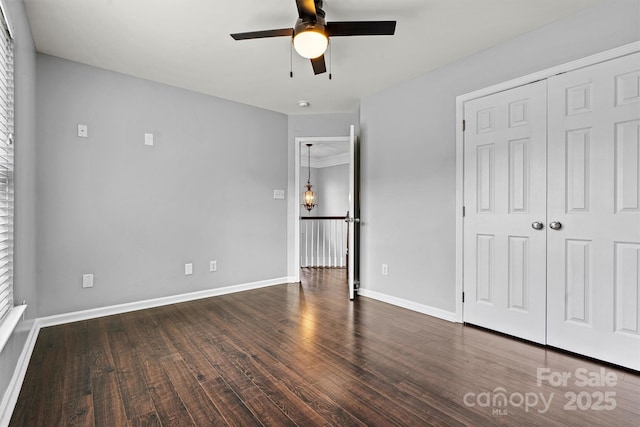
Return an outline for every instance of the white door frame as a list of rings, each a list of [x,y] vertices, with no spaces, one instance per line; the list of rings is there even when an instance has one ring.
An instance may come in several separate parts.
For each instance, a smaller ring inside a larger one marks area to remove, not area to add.
[[[301,164],[300,160],[301,148],[302,144],[322,144],[343,143],[348,146],[350,139],[349,135],[345,136],[333,137],[295,137],[295,172],[293,216],[294,218],[294,249],[293,253],[294,259],[293,265],[295,268],[294,279],[295,283],[300,281],[300,213],[301,199],[300,170]]]
[[[464,133],[462,125],[464,117],[464,103],[471,100],[524,85],[556,75],[620,57],[640,51],[640,41],[639,41],[570,62],[485,88],[456,97],[456,223],[456,301],[455,318],[457,322],[463,322],[463,305],[462,301],[464,288],[463,277],[463,247],[464,229],[463,225],[464,179]]]

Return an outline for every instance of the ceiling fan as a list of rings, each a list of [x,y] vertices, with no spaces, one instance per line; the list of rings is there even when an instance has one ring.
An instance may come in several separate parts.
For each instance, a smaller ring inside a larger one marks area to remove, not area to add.
[[[395,31],[396,21],[358,21],[326,22],[323,8],[323,0],[296,0],[299,17],[296,22],[294,28],[288,28],[238,33],[230,34],[234,40],[243,40],[273,37],[292,37],[293,45],[296,51],[302,56],[311,60],[313,70],[316,75],[326,72],[324,53],[328,45],[330,37],[349,36],[393,35]]]

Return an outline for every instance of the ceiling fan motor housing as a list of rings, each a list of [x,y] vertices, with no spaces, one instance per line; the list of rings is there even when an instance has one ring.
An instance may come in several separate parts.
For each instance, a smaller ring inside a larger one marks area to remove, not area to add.
[[[322,9],[323,5],[323,0],[314,0],[315,14],[309,14],[310,10],[301,11],[300,15],[296,22],[294,29],[294,35],[299,32],[312,29],[316,29],[316,31],[321,31],[326,34],[324,30],[324,26],[326,25],[325,16],[325,11]],[[304,0],[301,4],[305,4]]]
[[[305,58],[314,59],[321,57],[326,49],[329,36],[326,30],[325,12],[321,9],[322,5],[322,0],[315,0],[315,15],[301,14],[297,20],[293,30],[293,41],[296,51]],[[318,65],[313,67],[315,71]],[[319,68],[317,71],[322,72]]]
[[[325,27],[326,23],[324,18],[317,17],[319,18],[314,22],[308,22],[300,18],[297,19],[296,24],[294,28],[293,36],[305,31],[312,31],[319,32],[326,35]]]
[[[323,9],[323,0],[315,0],[315,2],[316,16],[323,19],[323,21],[325,17],[325,13]]]

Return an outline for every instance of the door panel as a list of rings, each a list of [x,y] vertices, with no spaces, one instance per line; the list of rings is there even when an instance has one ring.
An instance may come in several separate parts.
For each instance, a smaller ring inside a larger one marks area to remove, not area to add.
[[[616,213],[629,212],[640,212],[640,142],[639,138],[640,120],[633,120],[617,124],[615,135],[616,140],[615,153],[615,173],[616,182],[615,189]]]
[[[528,266],[529,268],[529,238],[525,237],[519,237],[509,236],[509,290],[509,303],[508,308],[527,311],[529,304],[528,298],[529,294]]]
[[[567,239],[565,251],[566,255],[566,262],[565,266],[566,272],[565,287],[564,292],[567,296],[565,304],[565,317],[567,321],[585,324],[589,324],[590,320],[591,305],[589,300],[590,290],[592,279],[590,264],[591,241]]]
[[[548,221],[561,222],[561,229],[548,229],[548,344],[635,369],[640,369],[640,337],[638,330],[640,299],[638,270],[640,259],[640,54],[635,54],[549,78],[548,201]]]
[[[591,193],[589,188],[591,182],[589,153],[590,155],[590,143],[591,129],[579,129],[567,132],[566,145],[565,149],[566,153],[567,197],[567,211],[573,213],[581,212],[585,213],[589,213],[589,197]]]
[[[615,242],[615,288],[616,300],[615,304],[616,322],[615,331],[629,334],[640,335],[639,319],[640,305],[640,291],[639,286],[640,280],[639,276],[640,268],[640,244],[623,243]]]
[[[464,185],[465,201],[464,281],[465,287],[464,321],[541,343],[545,343],[546,265],[545,231],[532,228],[532,222],[545,223],[546,173],[546,82],[542,81],[465,103],[465,181]]]
[[[527,138],[519,140],[514,140],[509,142],[509,213],[526,213],[528,209],[529,194],[528,178],[529,160],[529,148],[530,140]]]

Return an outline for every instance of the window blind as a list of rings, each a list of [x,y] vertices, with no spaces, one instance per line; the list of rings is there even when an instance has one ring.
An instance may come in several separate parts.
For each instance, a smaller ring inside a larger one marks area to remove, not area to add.
[[[13,91],[14,81],[13,58],[13,41],[10,35],[6,18],[3,14],[0,20],[0,131],[0,322],[13,306],[13,235],[14,191],[14,149],[13,145],[14,107]]]

